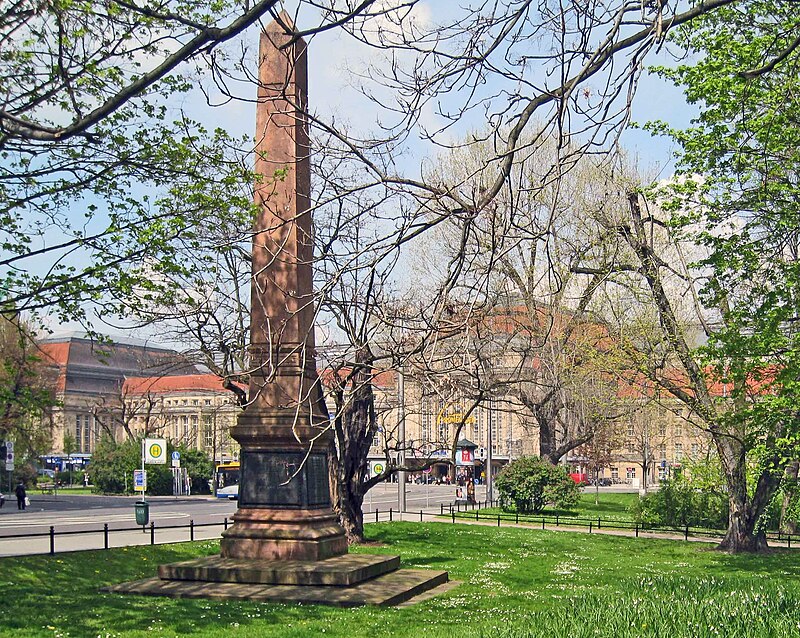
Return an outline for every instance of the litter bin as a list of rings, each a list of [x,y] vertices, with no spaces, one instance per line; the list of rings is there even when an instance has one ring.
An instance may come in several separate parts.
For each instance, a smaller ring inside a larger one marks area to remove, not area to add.
[[[149,521],[149,504],[145,501],[137,501],[135,504],[135,510],[136,524],[143,526],[147,525]]]

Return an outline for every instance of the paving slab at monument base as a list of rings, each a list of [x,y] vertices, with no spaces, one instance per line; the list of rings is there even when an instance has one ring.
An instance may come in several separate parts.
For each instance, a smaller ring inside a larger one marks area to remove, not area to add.
[[[440,588],[444,591],[449,583],[447,571],[415,569],[398,569],[400,560],[398,556],[358,554],[347,554],[317,561],[280,561],[231,559],[214,556],[160,566],[158,577],[124,583],[104,588],[107,592],[182,598],[238,599],[290,603],[310,603],[348,607],[366,605],[392,606],[408,601],[427,592],[434,593]]]

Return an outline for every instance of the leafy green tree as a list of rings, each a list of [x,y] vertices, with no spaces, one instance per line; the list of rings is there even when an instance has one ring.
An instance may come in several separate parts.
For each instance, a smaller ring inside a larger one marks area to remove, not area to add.
[[[735,551],[760,549],[767,544],[758,523],[784,477],[786,465],[798,458],[800,379],[800,333],[797,329],[800,306],[800,218],[798,206],[800,163],[800,49],[797,38],[800,22],[793,4],[761,0],[725,7],[676,32],[676,41],[698,61],[661,72],[683,87],[689,101],[700,105],[700,114],[688,130],[671,132],[680,145],[679,172],[684,179],[676,189],[678,209],[674,221],[682,235],[703,246],[706,253],[694,270],[703,281],[699,297],[714,325],[707,345],[699,350],[695,367],[686,366],[696,393],[688,398],[706,422],[720,456],[730,502],[729,529],[721,547]],[[723,382],[730,390],[723,409],[715,409],[708,388]],[[748,473],[748,463],[754,463],[755,471]]]
[[[509,463],[496,477],[495,486],[498,492],[501,507],[507,511],[516,511],[522,513],[535,513],[540,511],[548,504],[552,504],[559,508],[568,509],[577,504],[580,493],[578,486],[567,473],[564,467],[551,465],[548,461],[532,456],[524,456]]]
[[[11,439],[15,444],[15,453],[18,464],[36,461],[38,456],[51,446],[49,410],[55,403],[54,380],[52,372],[44,363],[32,336],[29,325],[15,316],[2,314],[0,318],[0,440]]]

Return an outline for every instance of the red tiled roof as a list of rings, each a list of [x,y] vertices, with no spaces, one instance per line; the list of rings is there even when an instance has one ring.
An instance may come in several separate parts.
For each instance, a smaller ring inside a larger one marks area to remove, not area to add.
[[[56,380],[56,392],[63,393],[66,389],[66,371],[69,355],[71,342],[48,343],[44,343],[38,344],[38,353],[45,365],[58,368],[58,372]]]
[[[231,392],[223,387],[221,378],[212,374],[197,374],[193,375],[161,376],[155,377],[129,377],[125,379],[122,392],[126,395],[155,393],[186,392],[199,391],[225,393]]]

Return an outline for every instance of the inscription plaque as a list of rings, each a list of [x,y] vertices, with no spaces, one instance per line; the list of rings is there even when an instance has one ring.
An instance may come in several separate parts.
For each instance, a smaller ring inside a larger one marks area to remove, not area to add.
[[[243,450],[241,454],[240,507],[300,509],[330,507],[330,498],[328,486],[328,466],[326,454],[307,455],[292,451],[273,451]]]

